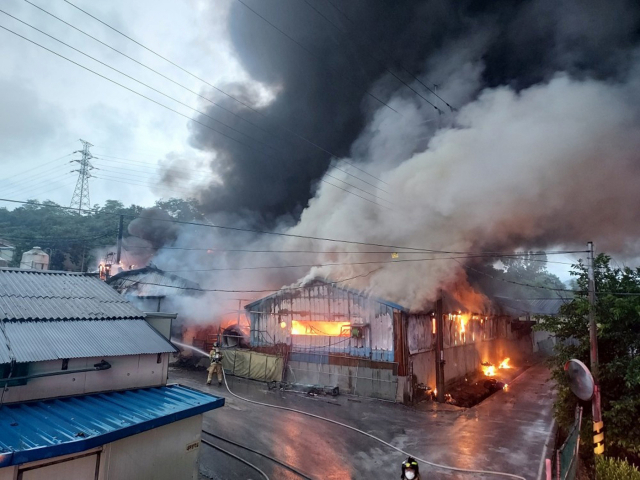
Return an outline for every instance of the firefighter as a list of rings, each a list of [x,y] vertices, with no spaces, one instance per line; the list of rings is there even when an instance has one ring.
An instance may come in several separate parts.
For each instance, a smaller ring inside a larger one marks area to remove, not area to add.
[[[419,466],[416,460],[412,457],[408,457],[402,464],[402,469],[401,480],[420,480]]]
[[[210,353],[210,367],[208,368],[208,372],[207,385],[210,385],[213,377],[214,373],[217,373],[218,385],[222,385],[223,375],[222,364],[222,360],[223,356],[220,350],[218,342],[215,342],[212,349]]]

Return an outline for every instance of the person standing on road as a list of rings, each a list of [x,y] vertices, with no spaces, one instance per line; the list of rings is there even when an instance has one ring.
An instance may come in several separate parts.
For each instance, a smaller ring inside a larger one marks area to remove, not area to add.
[[[212,349],[210,353],[210,367],[208,368],[208,372],[207,385],[210,385],[214,373],[217,373],[218,385],[222,385],[223,373],[222,368],[222,360],[223,356],[220,350],[218,342],[215,342]]]
[[[402,468],[401,479],[404,480],[420,480],[419,466],[416,460],[412,457],[408,457],[402,464]]]

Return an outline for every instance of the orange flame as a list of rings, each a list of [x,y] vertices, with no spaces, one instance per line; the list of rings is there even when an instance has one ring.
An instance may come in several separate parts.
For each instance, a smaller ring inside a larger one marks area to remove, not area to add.
[[[509,366],[510,358],[508,357],[501,362],[498,368],[503,369],[507,369],[511,368],[510,364]]]
[[[496,370],[494,365],[489,363],[490,362],[482,362],[481,367],[482,371],[485,376],[494,376],[496,372],[494,371]]]
[[[291,324],[291,335],[310,335],[333,336],[350,337],[350,322],[314,321],[303,321],[293,320]]]

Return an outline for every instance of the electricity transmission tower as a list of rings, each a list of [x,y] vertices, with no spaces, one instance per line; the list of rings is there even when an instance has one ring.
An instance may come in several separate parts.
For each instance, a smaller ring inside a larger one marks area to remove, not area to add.
[[[89,162],[93,157],[89,150],[89,148],[93,145],[86,141],[79,139],[83,146],[82,150],[75,151],[74,153],[81,153],[82,157],[81,159],[75,159],[71,161],[79,164],[79,168],[71,171],[79,173],[77,181],[70,205],[71,208],[77,208],[79,213],[81,213],[84,207],[90,207],[89,186],[89,179],[91,176],[91,172],[95,167]]]

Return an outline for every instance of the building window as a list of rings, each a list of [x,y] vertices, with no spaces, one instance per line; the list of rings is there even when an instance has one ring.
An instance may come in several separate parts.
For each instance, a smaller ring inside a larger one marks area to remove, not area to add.
[[[162,363],[162,354],[160,353],[157,354],[157,359],[156,363],[158,364]]]
[[[8,379],[10,373],[12,378],[27,376],[29,369],[29,363],[14,363],[13,373],[11,375],[11,364],[0,365],[0,388],[4,388],[8,381],[8,387],[24,385],[27,383],[27,379],[17,380],[12,380]]]
[[[322,336],[349,337],[351,333],[351,327],[349,322],[314,321],[303,321],[293,320],[291,323],[291,335],[300,335],[313,336],[317,335]]]
[[[62,368],[61,368],[64,372],[64,370],[68,370],[68,366],[69,360],[68,358],[62,360]]]

